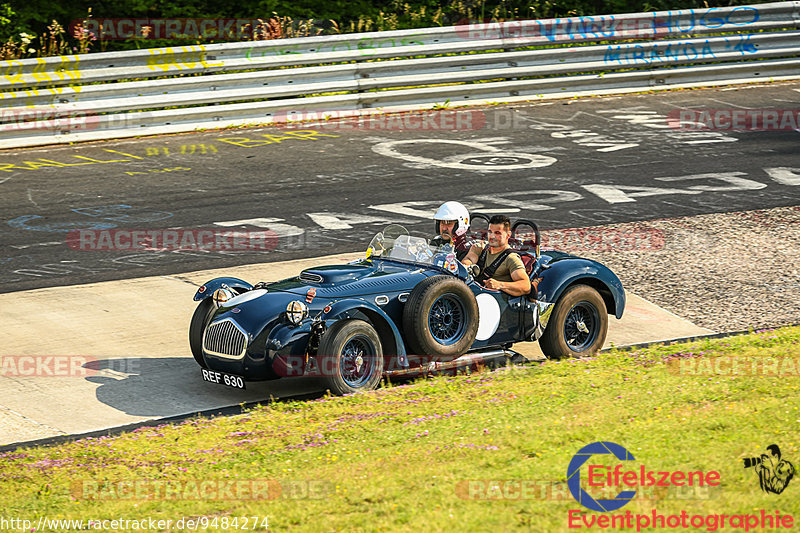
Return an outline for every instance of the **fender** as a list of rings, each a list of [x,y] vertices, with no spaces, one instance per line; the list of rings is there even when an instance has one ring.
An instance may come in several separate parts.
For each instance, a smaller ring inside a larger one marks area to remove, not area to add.
[[[391,318],[380,308],[368,301],[357,299],[345,299],[332,304],[329,311],[320,315],[320,319],[326,322],[338,320],[350,317],[356,312],[364,313],[377,331],[386,355],[396,355],[398,363],[406,369],[409,365],[405,347],[399,330]]]
[[[626,301],[624,289],[620,280],[611,270],[598,262],[586,259],[573,257],[566,257],[550,261],[538,274],[542,279],[537,288],[537,301],[542,302],[555,303],[567,288],[573,284],[582,281],[598,290],[605,301],[608,312],[615,315],[618,320],[622,317]]]
[[[239,293],[248,291],[252,289],[253,285],[241,279],[232,277],[222,277],[218,278],[215,278],[207,282],[198,289],[193,298],[194,301],[199,301],[209,297],[223,284],[225,284],[232,288],[245,289],[242,291],[238,291]]]

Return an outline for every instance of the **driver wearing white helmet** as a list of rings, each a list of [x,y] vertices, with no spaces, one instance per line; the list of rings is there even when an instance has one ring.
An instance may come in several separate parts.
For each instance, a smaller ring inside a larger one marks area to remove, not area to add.
[[[432,246],[441,246],[448,243],[452,243],[458,260],[463,259],[469,251],[470,246],[467,240],[467,232],[469,228],[470,218],[467,208],[459,202],[449,201],[440,206],[434,216],[437,235],[431,241]]]

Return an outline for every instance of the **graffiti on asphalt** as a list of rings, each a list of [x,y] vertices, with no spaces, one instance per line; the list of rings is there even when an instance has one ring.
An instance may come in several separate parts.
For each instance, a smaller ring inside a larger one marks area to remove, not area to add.
[[[325,133],[313,130],[297,130],[278,134],[259,134],[259,138],[243,137],[223,137],[214,140],[225,144],[219,147],[213,143],[183,144],[174,149],[168,146],[149,146],[139,149],[131,149],[126,152],[110,149],[101,150],[125,158],[107,158],[91,157],[80,155],[68,155],[59,157],[60,160],[40,158],[10,163],[0,163],[0,172],[33,171],[89,165],[100,165],[131,162],[137,160],[147,160],[160,157],[170,157],[178,155],[212,155],[218,153],[222,146],[232,146],[247,148],[259,147],[274,144],[279,144],[284,141],[316,141],[323,137],[339,137],[339,135]],[[147,172],[190,170],[184,167],[176,167],[168,169],[152,169]],[[135,151],[141,155],[129,153]]]
[[[95,230],[112,229],[119,226],[114,222],[123,223],[150,222],[172,217],[173,213],[162,211],[152,211],[145,209],[134,208],[130,205],[121,204],[87,207],[70,210],[77,214],[90,217],[90,221],[84,218],[70,219],[60,222],[41,223],[43,217],[39,215],[23,215],[8,221],[8,225],[16,229],[50,232],[68,232],[74,230]],[[34,223],[37,219],[41,222]]]
[[[591,225],[628,221],[653,219],[653,202],[686,211],[701,213],[718,210],[723,205],[727,210],[752,208],[753,201],[795,206],[800,195],[775,186],[800,187],[800,167],[770,167],[763,169],[764,175],[757,176],[737,171],[654,177],[644,185],[631,186],[602,182],[576,185],[574,189],[533,189],[505,192],[494,195],[476,194],[456,198],[472,211],[514,213],[536,220],[543,229],[563,226],[565,213],[574,226]],[[351,212],[323,211],[299,214],[295,220],[272,217],[245,218],[210,223],[219,227],[271,229],[279,236],[279,245],[273,252],[209,251],[161,251],[123,254],[57,262],[36,260],[30,254],[0,258],[4,268],[0,274],[0,283],[7,284],[22,280],[52,278],[174,263],[185,263],[195,257],[207,262],[244,255],[286,253],[301,250],[322,250],[341,251],[343,246],[353,249],[353,231],[368,232],[392,222],[403,224],[410,228],[429,223],[435,210],[448,197],[369,205]],[[94,220],[82,223],[82,229],[127,222],[161,221],[166,212],[139,210],[118,205],[78,208],[73,212]],[[42,230],[43,223],[34,217],[16,222],[16,228]],[[46,242],[11,246],[19,250],[64,245],[64,241]],[[68,224],[49,226],[46,231],[66,231],[79,228]],[[583,207],[590,197],[602,200],[601,207]],[[562,217],[548,218],[559,212]]]

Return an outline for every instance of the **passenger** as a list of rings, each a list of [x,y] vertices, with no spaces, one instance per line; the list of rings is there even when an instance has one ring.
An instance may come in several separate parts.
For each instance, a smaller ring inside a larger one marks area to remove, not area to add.
[[[490,219],[487,238],[488,244],[474,244],[462,262],[466,265],[474,264],[479,266],[480,271],[475,280],[490,289],[500,290],[512,296],[520,296],[529,294],[531,290],[531,284],[520,256],[515,252],[511,251],[508,242],[511,235],[510,220],[506,215],[495,215]]]

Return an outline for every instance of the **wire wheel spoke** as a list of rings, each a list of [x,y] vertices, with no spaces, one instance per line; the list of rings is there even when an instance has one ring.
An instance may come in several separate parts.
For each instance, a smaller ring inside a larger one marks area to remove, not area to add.
[[[442,296],[435,301],[431,308],[429,319],[429,327],[431,334],[438,343],[442,344],[452,344],[458,341],[464,331],[465,323],[465,311],[460,301],[451,295],[447,294]]]
[[[375,349],[369,338],[360,335],[352,338],[342,348],[340,370],[342,379],[350,386],[356,388],[367,382],[371,378],[375,363]]]
[[[564,341],[573,349],[579,351],[584,349],[593,343],[597,336],[597,326],[599,319],[596,309],[587,302],[580,302],[574,306],[568,313],[565,321],[564,330]]]

